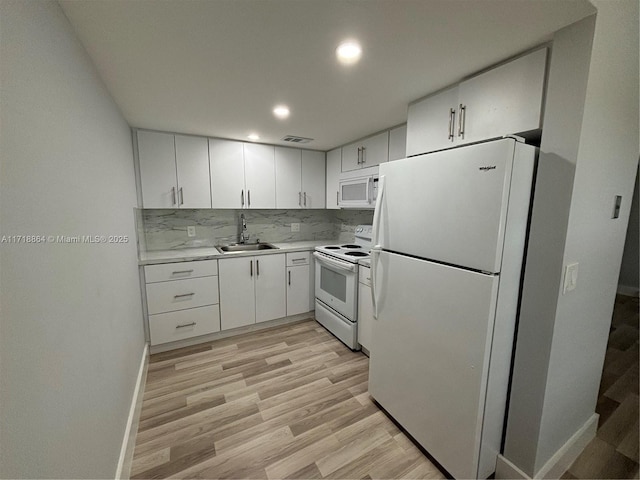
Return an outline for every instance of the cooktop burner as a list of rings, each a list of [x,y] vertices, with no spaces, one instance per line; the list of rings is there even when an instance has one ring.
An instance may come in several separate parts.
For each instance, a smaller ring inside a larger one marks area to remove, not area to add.
[[[368,254],[364,252],[354,251],[352,252],[346,252],[345,255],[357,257],[364,257],[368,256]]]
[[[338,250],[342,247],[338,246],[327,246],[323,247],[323,248],[331,250]]]
[[[356,249],[363,248],[360,245],[352,244],[341,245],[342,248],[352,248]]]

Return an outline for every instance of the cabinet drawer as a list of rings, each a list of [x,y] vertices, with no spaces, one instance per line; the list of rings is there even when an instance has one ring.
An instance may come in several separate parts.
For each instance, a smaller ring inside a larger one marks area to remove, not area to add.
[[[288,267],[291,266],[308,265],[310,261],[310,252],[306,251],[302,252],[286,253],[286,264]]]
[[[146,283],[164,282],[164,281],[202,277],[214,275],[218,274],[217,260],[207,260],[187,262],[174,263],[144,266]]]
[[[148,310],[149,314],[154,314],[210,305],[218,303],[218,276],[206,277],[155,283],[146,285],[147,294]]]
[[[207,306],[172,312],[149,315],[149,325],[151,345],[155,345],[189,338],[220,331],[220,315],[218,305]]]
[[[371,286],[371,273],[370,268],[362,265],[359,265],[359,282],[364,284],[368,286]]]

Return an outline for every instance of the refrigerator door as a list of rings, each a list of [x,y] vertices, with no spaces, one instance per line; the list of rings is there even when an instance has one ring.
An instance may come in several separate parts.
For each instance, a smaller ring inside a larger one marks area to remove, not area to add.
[[[383,249],[412,255],[445,263],[488,272],[500,272],[510,190],[515,144],[514,139],[502,139],[496,141],[462,147],[382,164],[380,170],[381,183],[384,183],[377,237],[374,241]],[[531,184],[522,194],[529,200]]]
[[[477,478],[485,398],[498,286],[498,277],[382,251],[376,255],[376,289],[378,317],[373,323],[373,339],[370,362],[369,393],[392,416],[455,478]]]

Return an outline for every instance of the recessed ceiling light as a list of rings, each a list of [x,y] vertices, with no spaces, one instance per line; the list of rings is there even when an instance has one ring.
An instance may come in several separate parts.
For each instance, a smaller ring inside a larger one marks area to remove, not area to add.
[[[252,141],[256,141],[260,139],[259,135],[255,133],[250,133],[247,138]]]
[[[337,47],[336,52],[337,57],[340,62],[345,65],[350,65],[356,63],[361,57],[362,49],[359,43],[352,40],[348,40],[343,42]]]
[[[290,113],[289,108],[285,105],[278,105],[273,108],[273,113],[276,117],[280,119],[284,119],[288,118]]]

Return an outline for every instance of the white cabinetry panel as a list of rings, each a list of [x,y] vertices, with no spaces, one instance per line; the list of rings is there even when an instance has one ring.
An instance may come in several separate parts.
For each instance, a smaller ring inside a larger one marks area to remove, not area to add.
[[[297,209],[302,207],[302,191],[301,187],[302,165],[302,154],[300,149],[287,148],[283,147],[275,147],[276,190],[276,202],[277,208]]]
[[[144,208],[177,208],[177,192],[174,135],[165,133],[142,131],[137,131],[138,152],[143,202]]]
[[[284,317],[286,316],[285,264],[285,254],[276,254],[274,255],[255,256],[256,275],[255,279],[256,323]]]
[[[150,340],[152,345],[156,345],[185,339],[197,336],[213,333],[220,331],[220,313],[217,305],[200,307],[172,312],[155,314],[149,316]]]
[[[301,176],[302,202],[303,208],[310,208],[321,209],[325,208],[325,153],[321,152],[306,150],[302,150],[302,172]]]
[[[326,153],[326,209],[339,209],[339,179],[341,171],[342,153],[342,148],[338,148]]]
[[[245,189],[245,171],[244,164],[243,143],[231,140],[209,139],[210,165],[212,208],[231,208],[238,209],[244,207]]]
[[[149,314],[153,314],[191,308],[218,303],[218,276],[205,277],[147,284],[147,301]]]
[[[175,151],[178,191],[178,203],[180,208],[211,208],[211,202],[209,172],[209,159],[207,139],[202,137],[175,135]]]
[[[274,147],[269,145],[245,143],[244,148],[245,176],[245,184],[247,192],[246,202],[245,206],[252,208],[271,209],[276,208],[275,177],[275,166]]]

